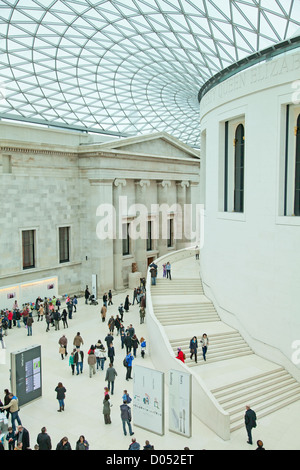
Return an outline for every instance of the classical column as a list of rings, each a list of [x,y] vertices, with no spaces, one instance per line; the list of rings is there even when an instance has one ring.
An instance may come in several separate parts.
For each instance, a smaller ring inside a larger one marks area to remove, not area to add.
[[[176,249],[181,249],[187,247],[188,241],[185,236],[185,223],[188,223],[188,220],[185,220],[186,210],[186,204],[188,204],[187,192],[190,185],[189,181],[182,181],[176,183],[177,195],[177,199],[178,211],[176,219],[176,233],[177,237],[176,244]]]
[[[163,180],[161,181],[157,181],[157,199],[158,205],[160,209],[157,215],[158,225],[158,233],[157,248],[159,252],[157,256],[161,256],[167,253],[168,249],[167,244],[167,240],[168,218],[167,213],[168,211],[163,208],[171,207],[176,201],[170,201],[170,193],[171,181],[167,180]]]
[[[137,205],[137,209],[138,213],[134,223],[138,224],[139,232],[139,237],[135,241],[135,253],[134,253],[138,268],[138,271],[142,273],[142,276],[145,276],[147,271],[147,224],[149,212],[149,194],[150,180],[144,180],[142,179],[135,182],[135,204]]]
[[[88,201],[87,220],[87,224],[85,230],[87,234],[86,240],[90,254],[88,260],[88,275],[85,282],[91,289],[91,282],[88,278],[95,274],[97,275],[97,295],[98,299],[102,299],[102,294],[113,287],[113,267],[112,263],[113,253],[113,190],[112,192],[113,183],[113,179],[106,179],[97,178],[89,179],[90,187],[90,193],[86,196]]]
[[[113,203],[116,217],[115,221],[114,230],[113,253],[114,279],[114,290],[118,292],[124,290],[123,273],[123,252],[122,229],[122,210],[120,198],[122,196],[124,196],[123,189],[126,185],[126,179],[115,179],[113,186]]]

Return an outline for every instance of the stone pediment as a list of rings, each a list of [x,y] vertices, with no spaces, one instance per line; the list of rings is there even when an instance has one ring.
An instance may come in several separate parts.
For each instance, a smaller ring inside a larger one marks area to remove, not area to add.
[[[186,145],[174,137],[166,133],[154,133],[156,134],[145,135],[127,138],[101,144],[101,150],[126,153],[126,154],[141,155],[162,156],[180,158],[200,158],[200,152]]]

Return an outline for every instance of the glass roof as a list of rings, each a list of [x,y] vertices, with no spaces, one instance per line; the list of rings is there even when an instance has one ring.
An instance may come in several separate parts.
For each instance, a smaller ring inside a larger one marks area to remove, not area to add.
[[[295,35],[300,29],[300,0],[110,0],[0,0],[0,117],[39,123],[44,123],[126,136],[162,131],[167,132],[194,147],[199,147],[199,104],[197,98],[200,87],[215,74],[240,59]]]

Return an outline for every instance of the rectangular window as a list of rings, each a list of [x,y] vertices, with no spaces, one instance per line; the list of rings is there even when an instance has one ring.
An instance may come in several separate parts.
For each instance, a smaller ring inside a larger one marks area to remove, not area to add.
[[[151,251],[153,249],[152,244],[152,221],[148,221],[148,228],[147,245],[147,251]]]
[[[69,262],[70,260],[70,227],[60,227],[59,230],[59,262],[62,263]]]
[[[173,234],[174,218],[173,220],[172,218],[168,220],[168,234],[167,245],[168,247],[172,247],[173,245]]]
[[[24,230],[26,231],[22,231],[22,243],[23,263],[23,270],[28,269],[35,268],[35,230]]]
[[[282,149],[282,153],[284,156],[284,163],[282,171],[282,178],[283,184],[282,188],[283,202],[283,206],[280,210],[284,216],[300,216],[300,107],[296,105],[287,105],[285,112],[285,133],[284,152]]]
[[[130,254],[130,244],[129,231],[130,223],[126,223],[122,225],[122,230],[123,248],[123,256],[125,256]]]

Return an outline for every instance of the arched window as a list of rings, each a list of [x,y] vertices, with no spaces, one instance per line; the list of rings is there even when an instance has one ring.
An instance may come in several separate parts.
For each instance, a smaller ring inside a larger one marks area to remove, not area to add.
[[[234,212],[244,212],[244,126],[240,123],[236,129],[234,142],[235,146],[234,177]]]
[[[296,139],[296,144],[295,165],[295,184],[294,205],[294,215],[296,216],[300,216],[300,113],[298,116],[297,123],[295,131]]]

